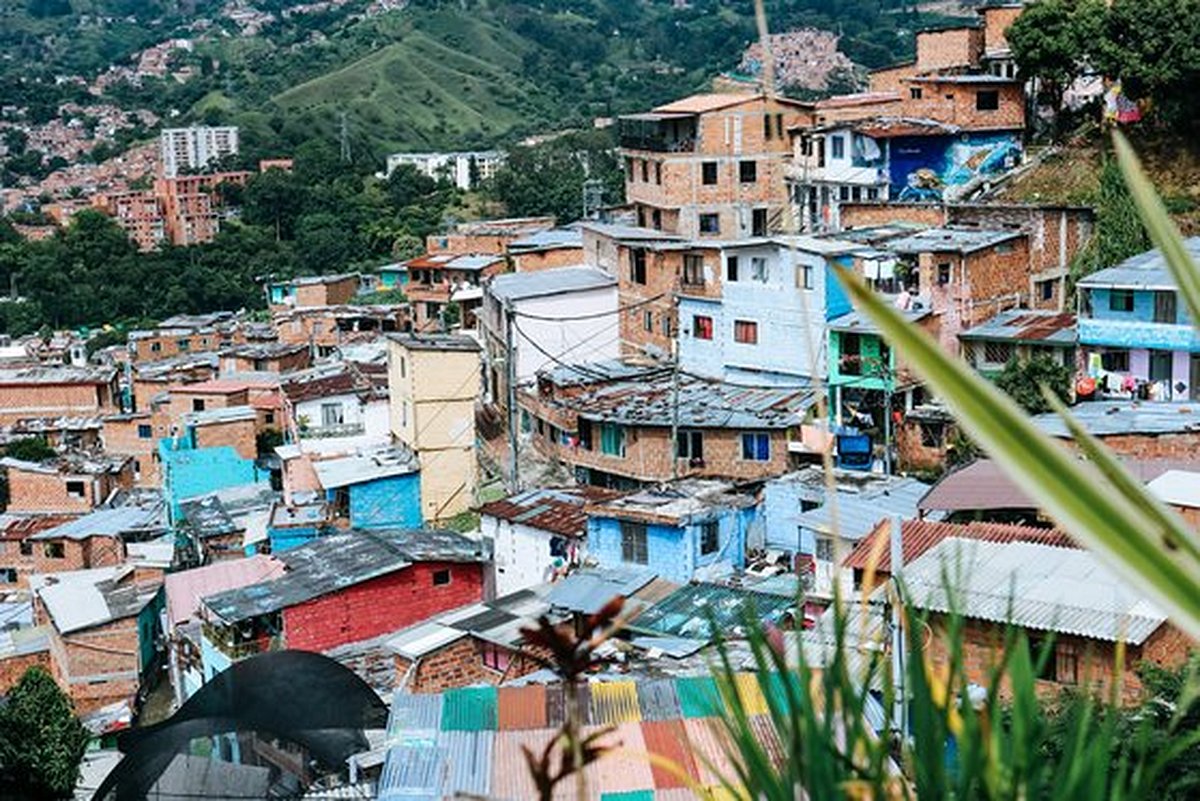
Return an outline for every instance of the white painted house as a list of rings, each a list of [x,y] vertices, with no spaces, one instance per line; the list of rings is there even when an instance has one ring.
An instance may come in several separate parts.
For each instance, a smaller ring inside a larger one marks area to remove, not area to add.
[[[615,497],[618,493],[595,487],[581,487],[533,489],[481,506],[481,534],[494,540],[495,595],[501,596],[561,578],[583,563],[586,553],[587,518],[585,510],[586,503]]]
[[[481,321],[487,348],[489,371],[488,389],[494,402],[505,405],[507,337],[511,326],[513,368],[517,386],[531,384],[540,370],[564,362],[579,364],[617,359],[620,348],[617,281],[611,274],[593,267],[576,266],[521,273],[508,273],[495,276],[485,285]]]

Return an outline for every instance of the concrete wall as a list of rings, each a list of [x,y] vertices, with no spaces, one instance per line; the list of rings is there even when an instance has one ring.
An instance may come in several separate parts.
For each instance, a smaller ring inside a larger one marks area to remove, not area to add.
[[[754,510],[744,511],[724,509],[705,516],[705,520],[717,520],[719,524],[718,551],[704,556],[700,552],[702,520],[698,517],[679,527],[659,524],[646,524],[648,562],[646,566],[663,578],[678,583],[686,583],[696,578],[698,570],[720,563],[729,563],[737,567],[743,567],[745,562],[745,544],[747,531],[754,514]],[[588,553],[602,565],[615,567],[628,564],[622,558],[621,522],[614,518],[588,517]]]
[[[482,536],[492,538],[494,542],[494,563],[496,579],[496,595],[499,597],[552,580],[558,570],[569,562],[578,563],[587,555],[586,542],[566,537],[568,553],[575,553],[574,558],[553,557],[549,551],[552,538],[560,536],[544,530],[490,516],[485,514],[481,519]]]
[[[234,448],[228,446],[200,449],[172,450],[171,440],[162,440],[159,449],[159,456],[162,466],[163,490],[173,515],[178,515],[180,500],[217,491],[225,488],[257,483],[267,479],[267,475],[257,469],[254,462],[240,456]]]
[[[421,480],[419,471],[410,474],[388,477],[354,485],[349,488],[349,512],[351,526],[358,528],[378,528],[401,527],[420,528],[423,523],[421,512],[420,493]]]

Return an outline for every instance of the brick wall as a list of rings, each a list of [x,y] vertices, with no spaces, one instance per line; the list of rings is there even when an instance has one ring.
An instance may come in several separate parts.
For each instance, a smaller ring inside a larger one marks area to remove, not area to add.
[[[1023,86],[1016,82],[979,81],[964,83],[921,78],[912,80],[909,86],[921,89],[921,98],[915,99],[906,92],[902,93],[901,106],[898,113],[903,116],[928,118],[955,125],[967,130],[989,131],[994,130],[1023,129],[1025,121],[1025,101]],[[994,110],[979,110],[976,105],[979,92],[999,92],[998,108]]]
[[[624,308],[640,304],[637,308],[628,308],[619,315],[621,350],[623,356],[645,356],[647,347],[656,349],[660,355],[670,354],[672,338],[671,333],[675,331],[674,307],[671,294],[675,289],[682,262],[682,254],[677,251],[659,251],[622,245],[618,249],[616,265],[619,305]],[[645,284],[635,283],[632,279],[633,264],[638,250],[645,254]]]
[[[48,672],[52,672],[50,652],[46,650],[30,654],[16,655],[0,659],[0,696],[6,695],[16,684],[29,669],[36,666],[44,669]]]
[[[206,391],[196,392],[189,390],[188,385],[181,385],[170,389],[170,414],[175,418],[194,411],[215,409],[246,405],[248,401],[248,390],[244,388],[222,392],[212,392]],[[202,410],[196,406],[197,401],[202,404]]]
[[[349,302],[357,292],[359,282],[356,276],[339,281],[330,283],[301,284],[295,288],[295,307],[306,307],[344,304]]]
[[[508,669],[502,672],[484,666],[479,643],[468,636],[420,659],[414,668],[411,661],[403,657],[395,656],[395,674],[397,686],[403,686],[406,691],[414,693],[433,693],[480,684],[494,686],[503,681],[514,680],[540,669],[540,663],[520,653],[513,654]]]
[[[907,94],[908,88],[907,79],[915,76],[918,68],[914,62],[875,70],[869,72],[869,84],[868,91],[872,93],[887,92],[903,92]]]
[[[1005,34],[1007,30],[1022,12],[1023,8],[1019,6],[996,6],[979,9],[984,25],[983,29],[984,47],[984,52],[993,52],[1009,48]]]
[[[847,202],[839,204],[839,211],[842,227],[846,229],[866,228],[886,225],[897,222],[906,222],[931,226],[941,226],[946,224],[947,220],[946,208],[939,204],[864,202],[858,203]]]
[[[284,373],[307,368],[311,362],[311,351],[306,349],[293,353],[287,353],[263,359],[257,359],[247,355],[227,355],[222,357],[222,368],[225,373],[248,372],[267,372]]]
[[[919,31],[916,36],[917,70],[924,72],[951,67],[970,66],[977,65],[983,50],[984,32],[980,27],[959,27],[933,31]]]
[[[1075,681],[1036,680],[1037,694],[1046,697],[1054,697],[1065,688],[1084,687],[1107,698],[1115,675],[1116,657],[1114,643],[1061,634],[1054,636],[1055,647],[1073,650],[1076,655],[1077,667]],[[1136,673],[1138,664],[1145,661],[1165,667],[1177,667],[1187,661],[1189,642],[1183,634],[1168,623],[1162,626],[1140,646],[1129,646],[1125,658],[1125,670],[1120,674],[1122,702],[1131,706],[1141,700],[1143,687]],[[963,668],[966,680],[989,687],[993,668],[1001,660],[1006,631],[1004,626],[976,620],[965,620],[962,627],[963,649]],[[944,665],[949,661],[945,617],[935,614],[930,621],[933,635],[930,641],[929,655],[935,664]],[[1001,689],[1001,698],[1011,698],[1011,687],[1006,679]],[[1030,632],[1036,638],[1039,632]]]
[[[130,456],[135,460],[134,470],[137,474],[135,485],[142,487],[158,487],[162,481],[156,449],[158,440],[170,435],[170,416],[166,413],[145,413],[126,418],[110,418],[105,420],[102,432],[102,439],[106,453]],[[150,425],[151,434],[150,438],[143,438],[138,434],[141,425]]]
[[[283,614],[286,643],[289,648],[319,652],[347,643],[371,638],[421,622],[440,612],[479,601],[482,597],[482,570],[479,564],[457,564],[437,562],[425,562],[286,609]],[[433,586],[433,573],[449,569],[451,576],[450,584]]]
[[[50,633],[52,673],[62,689],[70,696],[79,715],[86,715],[108,704],[133,698],[139,687],[139,647],[136,617],[130,617],[83,631],[62,636],[53,626]]]
[[[120,487],[127,489],[133,487],[133,475],[132,462],[128,462],[119,473],[94,476],[57,473],[45,473],[8,468],[9,500],[7,512],[59,512],[85,514],[105,500],[111,492]],[[83,486],[83,495],[73,495],[67,492],[68,482],[80,482]]]
[[[0,386],[0,425],[8,425],[22,418],[35,417],[74,416],[91,416],[115,413],[116,409],[108,386],[93,384],[71,383],[66,384],[8,385]]]
[[[1125,434],[1100,437],[1101,442],[1112,452],[1118,455],[1136,457],[1140,459],[1169,459],[1187,461],[1193,460],[1200,449],[1200,432],[1185,432],[1181,433],[1156,435],[1144,434]],[[1078,450],[1074,440],[1062,439],[1062,443],[1071,450]]]
[[[945,465],[947,446],[953,441],[958,430],[957,425],[952,419],[942,424],[941,445],[927,446],[923,444],[921,423],[913,418],[906,418],[895,430],[895,441],[900,469],[904,471],[933,471],[942,469]]]
[[[228,446],[233,447],[242,458],[251,460],[257,457],[256,433],[257,417],[248,419],[206,424],[195,428],[196,447],[201,448]]]
[[[532,272],[560,267],[580,265],[584,263],[583,247],[562,247],[525,253],[511,254],[510,258],[516,272]]]

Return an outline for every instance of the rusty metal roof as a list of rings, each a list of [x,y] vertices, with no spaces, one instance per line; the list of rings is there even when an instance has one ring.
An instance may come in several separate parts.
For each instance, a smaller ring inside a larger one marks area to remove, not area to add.
[[[1003,543],[1012,542],[1029,542],[1062,547],[1076,547],[1072,540],[1063,532],[1057,529],[1000,523],[972,522],[962,524],[919,520],[909,520],[902,523],[901,539],[904,564],[911,563],[944,540],[953,537]],[[890,550],[887,540],[890,535],[890,522],[884,521],[871,534],[859,542],[843,562],[843,567],[865,570],[874,557],[876,571],[883,574],[891,574]]]
[[[583,509],[587,503],[606,500],[617,497],[618,492],[597,487],[583,486],[579,487],[534,489],[485,504],[479,509],[480,514],[490,516],[568,537],[578,538],[586,534],[587,517]]]
[[[1077,336],[1075,328],[1076,318],[1074,314],[1031,310],[1008,310],[998,314],[986,322],[960,333],[958,338],[965,340],[1015,341],[1070,346],[1076,344]]]

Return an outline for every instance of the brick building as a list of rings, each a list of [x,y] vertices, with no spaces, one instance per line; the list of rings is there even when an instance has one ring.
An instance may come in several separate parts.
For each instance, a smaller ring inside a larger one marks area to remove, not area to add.
[[[154,328],[131,331],[128,336],[130,352],[134,361],[141,362],[157,361],[185,354],[213,351],[251,341],[261,341],[263,337],[273,337],[272,332],[261,330],[261,326],[238,319],[232,312],[214,312],[200,315],[177,315],[163,320]]]
[[[405,262],[409,279],[404,292],[412,305],[414,329],[418,331],[438,331],[453,327],[474,328],[476,313],[482,302],[482,284],[487,278],[507,271],[507,261],[502,255],[484,254],[459,254],[444,252],[430,253]],[[457,323],[444,316],[451,302],[457,307]]]
[[[85,514],[108,500],[116,490],[132,488],[134,481],[133,460],[120,456],[95,456],[69,452],[44,462],[28,462],[7,457],[0,460],[0,467],[5,468],[8,484],[8,512],[23,513],[64,513]]]
[[[165,215],[162,201],[152,190],[130,191],[95,195],[92,201],[94,206],[115,219],[118,225],[126,231],[141,251],[146,252],[157,249],[167,238]]]
[[[502,255],[507,251],[511,244],[554,228],[555,222],[554,217],[525,217],[459,222],[449,232],[427,235],[425,246],[429,254],[452,254],[456,255],[475,254]]]
[[[93,416],[110,414],[119,411],[119,394],[116,369],[111,367],[35,366],[0,368],[0,425],[8,425],[25,418],[69,416]]]
[[[812,105],[783,98],[769,98],[761,94],[698,94],[644,112],[619,118],[619,141],[624,162],[627,202],[635,209],[639,226],[677,233],[690,238],[707,237],[730,239],[748,236],[761,236],[783,230],[787,198],[783,175],[791,150],[789,129],[812,120]]]
[[[157,664],[156,643],[160,629],[158,619],[162,604],[161,584],[139,583],[132,565],[34,576],[29,580],[35,595],[36,620],[50,624],[50,648],[52,673],[62,690],[70,696],[77,714],[86,715],[110,704],[124,703],[132,707],[141,686],[153,678]]]
[[[76,519],[68,515],[33,515],[29,516],[10,516],[0,530],[0,592],[19,588],[27,590],[29,573],[39,572],[39,566],[47,557],[30,538],[39,532],[52,529]]]
[[[412,329],[411,307],[408,303],[398,304],[352,305],[293,308],[273,314],[273,324],[280,342],[308,344],[317,357],[331,355],[336,348],[362,341],[373,341],[382,333],[407,331]]]
[[[1189,460],[1194,459],[1200,448],[1200,407],[1186,403],[1119,401],[1091,401],[1077,404],[1072,409],[1072,417],[1112,452],[1129,458]],[[1034,424],[1072,450],[1079,449],[1070,432],[1055,413],[1047,413],[1033,417]]]
[[[268,284],[267,289],[268,300],[272,311],[279,311],[283,309],[341,305],[349,303],[360,290],[363,278],[357,273],[342,274],[298,277],[285,281]]]
[[[531,272],[562,267],[576,266],[584,263],[581,231],[576,227],[540,231],[509,242],[505,252],[515,272]]]
[[[242,405],[186,413],[180,420],[178,436],[187,442],[187,447],[192,449],[232,447],[242,459],[253,460],[257,457],[258,414],[253,407]]]
[[[155,413],[147,411],[128,414],[114,415],[105,418],[102,433],[104,451],[110,455],[132,457],[135,487],[156,487],[160,484],[159,465],[156,456],[158,441],[171,435],[172,418],[165,410]]]
[[[521,391],[518,405],[529,415],[533,445],[540,453],[572,469],[579,482],[601,486],[630,487],[687,476],[758,479],[788,470],[790,433],[799,426],[814,397],[806,390],[743,387],[681,375],[675,388],[668,368],[638,368],[617,361],[551,369],[539,374],[536,391]],[[678,433],[672,442],[673,423]]]
[[[448,531],[412,530],[349,531],[323,537],[274,556],[284,564],[284,574],[267,581],[203,597],[200,615],[204,619],[203,646],[206,679],[239,658],[269,649],[290,648],[320,652],[377,637],[427,619],[438,613],[483,599],[483,563],[491,558],[478,543]]]
[[[157,178],[155,182],[154,193],[160,198],[164,212],[166,237],[173,245],[183,246],[212,241],[220,230],[223,223],[234,214],[224,201],[222,185],[244,186],[252,173],[244,171]]]
[[[307,368],[311,363],[311,348],[305,343],[292,343],[270,342],[268,343],[249,343],[235,346],[221,350],[219,354],[221,361],[221,372],[225,374],[252,372],[287,373]]]
[[[0,695],[7,695],[28,670],[35,667],[43,668],[48,674],[52,672],[50,649],[49,625],[35,626],[0,632]]]

